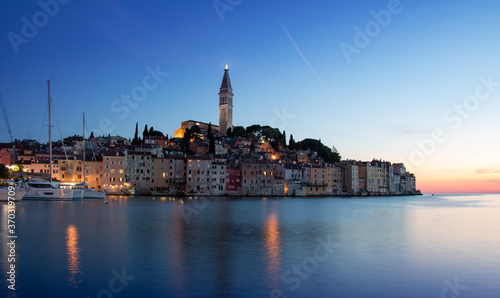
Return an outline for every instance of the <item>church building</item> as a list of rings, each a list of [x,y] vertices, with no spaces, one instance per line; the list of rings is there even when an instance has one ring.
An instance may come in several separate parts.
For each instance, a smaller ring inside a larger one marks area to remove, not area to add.
[[[219,93],[219,126],[211,124],[211,129],[214,134],[219,133],[225,136],[229,128],[233,129],[233,124],[232,119],[233,113],[233,95],[229,73],[228,65],[226,64],[222,81]],[[195,125],[199,126],[202,132],[202,134],[206,135],[208,128],[208,123],[203,122],[201,121],[189,120],[181,123],[181,127],[175,131],[175,138],[183,138],[186,129],[190,128]]]

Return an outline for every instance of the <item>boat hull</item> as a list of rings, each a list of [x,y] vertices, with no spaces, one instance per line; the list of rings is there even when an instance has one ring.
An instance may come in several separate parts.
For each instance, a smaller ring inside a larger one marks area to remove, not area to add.
[[[4,189],[0,190],[0,202],[7,202],[9,201],[20,202],[24,196],[27,192],[26,190],[13,190]]]
[[[83,198],[86,199],[104,199],[106,194],[104,192],[100,192],[89,189],[85,189],[83,194]]]
[[[36,200],[60,201],[73,201],[73,190],[55,189],[29,189],[23,198],[25,201]]]

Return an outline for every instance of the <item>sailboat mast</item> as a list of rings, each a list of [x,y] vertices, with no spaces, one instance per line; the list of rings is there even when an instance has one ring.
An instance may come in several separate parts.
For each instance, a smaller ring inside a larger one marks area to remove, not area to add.
[[[86,172],[85,165],[85,148],[86,150],[85,143],[85,113],[83,113],[83,182],[85,183]]]
[[[49,172],[50,182],[52,185],[52,146],[51,121],[51,105],[50,86],[50,80],[47,80],[48,86],[48,100],[49,128]]]

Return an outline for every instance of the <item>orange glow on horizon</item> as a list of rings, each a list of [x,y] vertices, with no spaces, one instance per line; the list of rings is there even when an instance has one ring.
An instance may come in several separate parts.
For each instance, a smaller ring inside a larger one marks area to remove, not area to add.
[[[417,176],[417,189],[420,189],[422,193],[500,193],[500,181],[490,180],[459,179],[455,180],[426,180],[422,179],[419,181]]]

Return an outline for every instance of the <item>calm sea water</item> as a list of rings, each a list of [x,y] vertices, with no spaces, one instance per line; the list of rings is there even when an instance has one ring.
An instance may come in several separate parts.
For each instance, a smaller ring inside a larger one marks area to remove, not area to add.
[[[184,205],[158,197],[154,200],[150,197],[118,198],[106,205],[99,200],[78,202],[20,202],[16,211],[16,291],[7,290],[6,273],[9,269],[6,220],[7,210],[4,202],[0,214],[2,242],[0,264],[2,274],[0,296],[5,297],[271,297],[461,297],[500,297],[500,195],[436,195],[409,197],[342,198],[201,198],[185,201]]]

